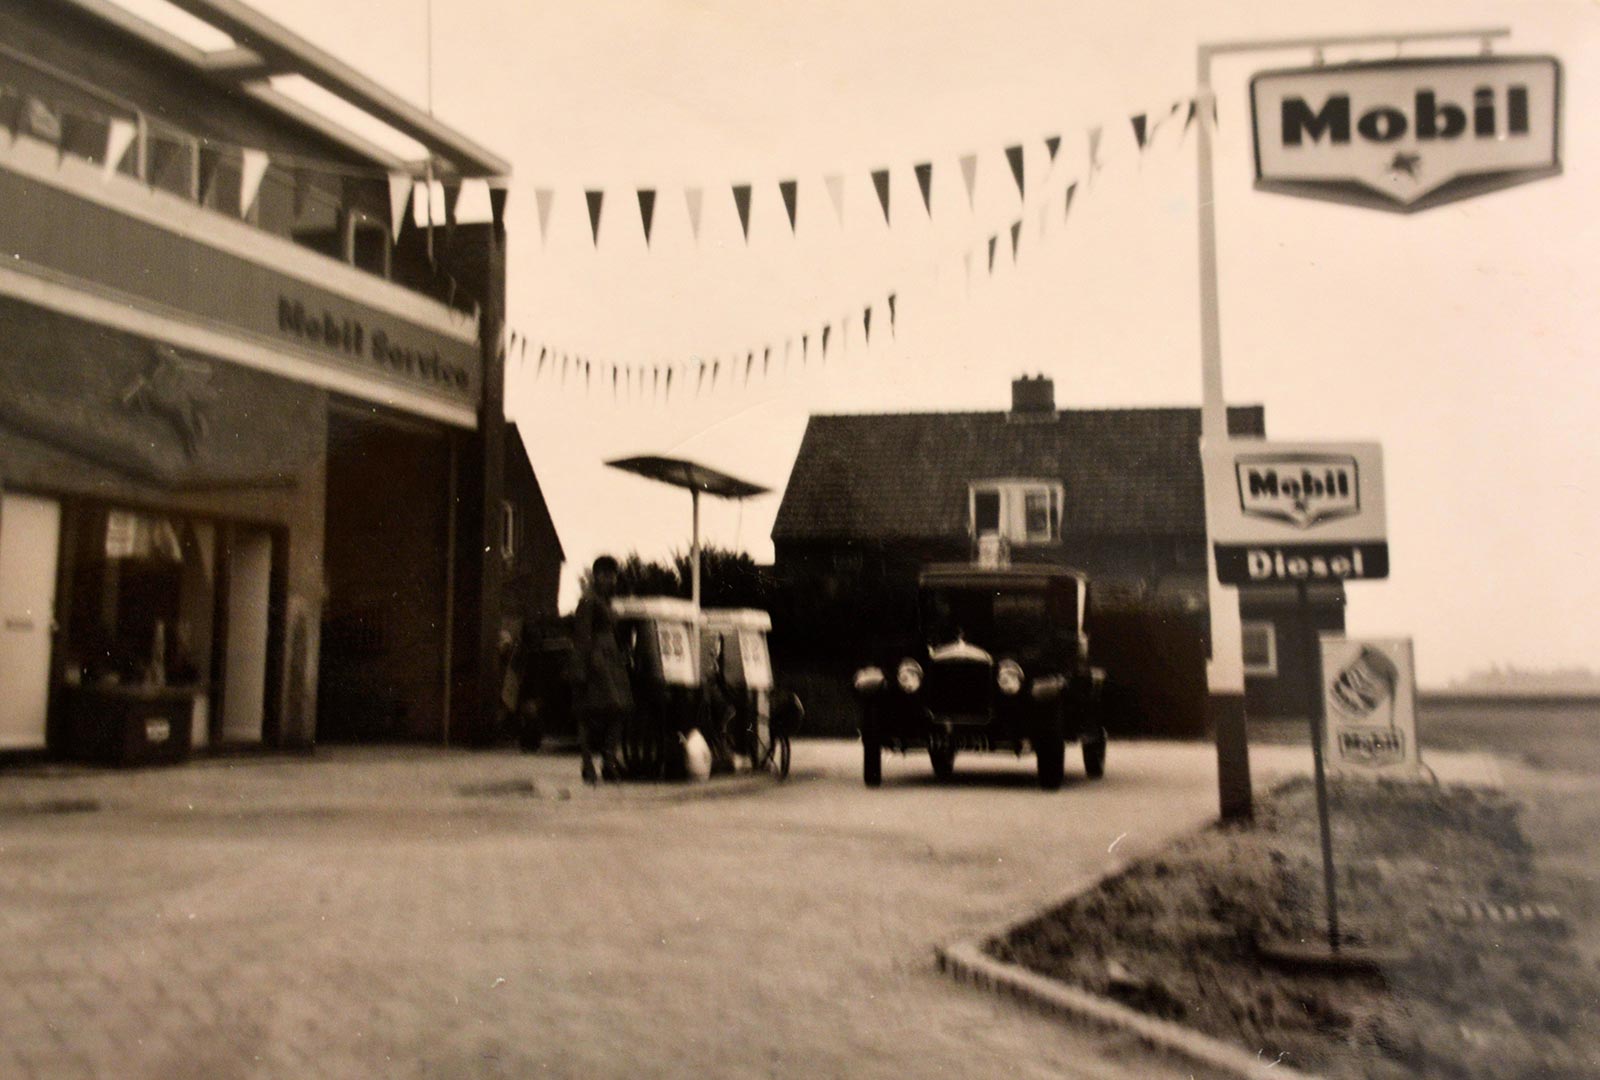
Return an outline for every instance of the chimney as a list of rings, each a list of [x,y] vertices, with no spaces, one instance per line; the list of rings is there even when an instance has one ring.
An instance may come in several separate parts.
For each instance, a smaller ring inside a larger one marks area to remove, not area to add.
[[[1031,377],[1023,375],[1012,381],[1012,407],[1009,419],[1017,421],[1055,420],[1056,414],[1052,380],[1042,374]]]

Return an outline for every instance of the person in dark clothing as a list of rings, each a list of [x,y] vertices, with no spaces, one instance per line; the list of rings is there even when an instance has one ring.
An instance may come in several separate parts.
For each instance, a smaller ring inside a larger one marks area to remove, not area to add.
[[[574,656],[575,672],[573,699],[578,721],[584,782],[596,782],[594,758],[600,756],[601,776],[609,782],[622,778],[617,757],[624,721],[634,707],[627,663],[617,633],[617,622],[610,603],[617,585],[618,565],[611,556],[601,556],[593,562],[589,586],[580,601],[574,617]]]

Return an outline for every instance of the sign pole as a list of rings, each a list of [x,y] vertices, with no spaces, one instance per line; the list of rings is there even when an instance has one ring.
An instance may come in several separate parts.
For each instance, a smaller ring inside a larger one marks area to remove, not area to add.
[[[1307,679],[1307,700],[1313,752],[1315,786],[1324,877],[1329,949],[1334,953],[1339,953],[1340,941],[1336,887],[1324,753],[1326,734],[1320,655],[1320,637],[1311,617],[1312,613],[1308,585],[1301,581],[1297,587],[1299,615],[1304,625],[1309,669],[1315,676]]]
[[[1210,71],[1215,56],[1238,53],[1364,45],[1469,39],[1484,41],[1509,36],[1510,28],[1494,27],[1453,30],[1275,39],[1199,44],[1197,48],[1197,197],[1202,389],[1201,442],[1215,446],[1229,439],[1222,371],[1212,144],[1209,123],[1215,100]],[[1236,594],[1219,583],[1208,516],[1207,549],[1210,646],[1207,668],[1207,718],[1216,736],[1220,813],[1225,820],[1250,818],[1252,809],[1243,688],[1242,635]]]

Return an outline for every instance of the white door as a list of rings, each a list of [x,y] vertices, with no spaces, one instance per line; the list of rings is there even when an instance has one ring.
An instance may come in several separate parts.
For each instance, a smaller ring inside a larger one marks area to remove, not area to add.
[[[9,493],[0,498],[0,749],[39,749],[45,746],[61,506],[54,500]]]
[[[229,555],[225,674],[221,739],[226,742],[261,742],[263,735],[266,665],[269,626],[268,611],[272,548],[271,534],[263,529],[235,529]]]

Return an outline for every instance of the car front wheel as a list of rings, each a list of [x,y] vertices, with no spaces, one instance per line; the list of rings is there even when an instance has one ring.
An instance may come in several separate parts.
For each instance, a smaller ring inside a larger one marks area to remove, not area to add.
[[[929,755],[934,775],[939,781],[949,781],[953,775],[953,765],[956,755],[955,749],[929,746]]]
[[[1103,728],[1094,733],[1085,736],[1082,743],[1083,760],[1087,776],[1091,779],[1100,779],[1104,776],[1107,745],[1107,735]]]
[[[1034,741],[1039,784],[1044,791],[1057,791],[1063,786],[1064,777],[1065,741],[1059,716],[1048,723]]]

